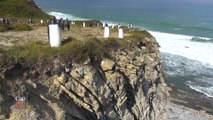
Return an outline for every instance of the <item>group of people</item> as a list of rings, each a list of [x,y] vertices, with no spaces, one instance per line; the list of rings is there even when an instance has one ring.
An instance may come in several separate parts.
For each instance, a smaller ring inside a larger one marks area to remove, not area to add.
[[[70,22],[67,17],[66,21],[65,19],[64,21],[62,18],[58,20],[57,20],[55,16],[51,16],[48,23],[49,25],[54,24],[58,24],[58,25],[60,29],[60,30],[64,31],[65,30],[70,30]]]
[[[132,23],[129,23],[128,26],[129,29],[132,29],[133,27]]]
[[[66,21],[65,19],[64,21],[62,18],[58,21],[58,24],[60,28],[60,29],[64,31],[65,30],[70,30],[70,23],[67,17]]]
[[[87,26],[92,27],[100,27],[100,22],[95,20],[90,20],[92,21],[87,21]],[[86,22],[84,20],[82,23],[83,28],[86,27]]]
[[[4,24],[5,25],[10,25],[10,23],[9,19],[5,18],[0,18],[0,23]]]
[[[122,26],[120,23],[116,24],[114,24],[108,25],[107,23],[103,22],[103,27],[110,27],[110,25],[113,30],[115,26],[116,28],[116,25],[118,29],[123,27]],[[129,28],[127,29],[132,29],[133,27],[132,23],[129,23],[127,27]]]

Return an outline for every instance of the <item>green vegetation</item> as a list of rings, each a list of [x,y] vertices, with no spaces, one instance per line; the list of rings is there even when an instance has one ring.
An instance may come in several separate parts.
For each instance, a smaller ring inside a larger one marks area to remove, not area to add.
[[[27,24],[18,24],[13,28],[17,31],[28,31],[33,29]]]
[[[28,2],[28,0],[0,0],[0,18],[1,16],[4,17],[9,17],[14,18],[12,17],[25,18],[44,18],[42,19],[48,18],[48,15],[45,13],[32,2]]]
[[[31,26],[30,26],[27,24],[16,24],[12,26],[13,25],[7,26],[9,25],[0,24],[0,32],[5,32],[10,30],[21,31],[27,31],[32,30]]]
[[[10,30],[14,29],[13,28],[9,26],[2,24],[0,24],[0,32],[4,32]]]
[[[152,38],[153,37],[148,31],[144,30],[143,31],[137,30],[132,31],[128,32],[132,35],[130,36],[136,40],[138,39],[147,37],[148,38]]]
[[[42,44],[38,42],[34,42],[20,46],[14,46],[10,48],[7,52],[7,55],[8,53],[10,59],[17,59],[15,60],[24,59],[29,61],[38,62],[42,62],[51,60],[53,57],[58,56],[62,57],[64,61],[68,60],[72,60],[76,62],[80,63],[84,61],[90,57],[97,56],[105,53],[104,49],[102,47],[101,43],[98,39],[94,38],[89,38],[89,39],[82,41],[75,40],[69,41],[58,48],[52,48],[48,45],[46,44]]]

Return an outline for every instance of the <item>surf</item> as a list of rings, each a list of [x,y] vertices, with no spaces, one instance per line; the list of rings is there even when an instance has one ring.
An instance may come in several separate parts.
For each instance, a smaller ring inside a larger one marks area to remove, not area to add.
[[[198,41],[193,41],[193,39],[197,36],[192,36],[176,34],[165,33],[153,31],[149,31],[156,39],[159,43],[161,47],[160,46],[160,51],[162,52],[169,53],[182,56],[190,59],[199,61],[207,65],[213,65],[213,54],[211,54],[209,53],[213,53],[213,44],[210,42],[205,42],[207,41],[211,41],[212,38],[198,37],[201,38],[198,43]]]
[[[88,20],[88,19],[77,17],[71,14],[61,13],[63,12],[50,11],[52,12],[47,12],[47,14],[54,16],[58,19],[63,18],[64,19],[68,18],[70,20]]]

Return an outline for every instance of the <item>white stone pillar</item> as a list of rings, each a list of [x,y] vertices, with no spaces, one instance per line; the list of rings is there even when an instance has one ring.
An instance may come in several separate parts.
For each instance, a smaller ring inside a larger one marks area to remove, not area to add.
[[[108,38],[109,36],[110,30],[109,32],[109,27],[107,26],[105,27],[104,28],[104,38]]]
[[[49,36],[50,46],[53,47],[59,47],[61,44],[61,37],[60,30],[58,24],[53,24],[49,25]]]
[[[44,23],[42,18],[40,21],[41,25],[42,24]]]
[[[105,21],[104,23],[103,21],[103,27],[107,26],[106,25]]]
[[[118,30],[118,38],[123,38],[123,30],[124,29],[120,28]]]
[[[85,22],[83,22],[83,28],[87,27],[86,26]]]

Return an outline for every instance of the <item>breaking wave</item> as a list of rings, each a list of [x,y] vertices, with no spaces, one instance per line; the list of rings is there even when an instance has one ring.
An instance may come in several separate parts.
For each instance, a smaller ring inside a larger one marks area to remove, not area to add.
[[[54,16],[58,19],[63,18],[64,19],[68,18],[70,20],[87,20],[87,19],[74,16],[74,15],[64,13],[52,11],[53,12],[46,12],[50,15],[53,15]]]

